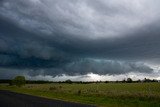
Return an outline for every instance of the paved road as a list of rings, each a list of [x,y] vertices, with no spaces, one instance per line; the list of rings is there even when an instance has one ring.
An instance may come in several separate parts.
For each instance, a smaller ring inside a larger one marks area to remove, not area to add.
[[[12,92],[1,90],[0,91],[0,107],[93,107],[95,106],[81,104],[77,103],[66,102],[64,101],[56,100],[52,100],[44,98],[32,96],[30,95],[20,94]]]

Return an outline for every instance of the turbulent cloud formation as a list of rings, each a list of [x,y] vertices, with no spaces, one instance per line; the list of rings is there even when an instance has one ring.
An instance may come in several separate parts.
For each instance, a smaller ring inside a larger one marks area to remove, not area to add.
[[[33,76],[40,75],[46,75],[55,76],[64,74],[71,75],[85,75],[89,73],[93,73],[103,75],[125,74],[130,72],[151,73],[155,70],[148,64],[154,64],[158,65],[160,61],[160,35],[160,7],[159,9],[160,1],[158,0],[150,1],[152,0],[135,0],[131,1],[123,0],[82,0],[63,0],[63,2],[58,0],[1,0],[0,3],[0,65],[1,69],[0,74],[4,77],[8,78],[10,73],[11,74],[10,78],[18,74]]]

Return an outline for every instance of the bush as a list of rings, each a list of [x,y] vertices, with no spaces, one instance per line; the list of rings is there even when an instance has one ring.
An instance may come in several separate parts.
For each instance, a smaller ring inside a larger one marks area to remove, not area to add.
[[[81,90],[78,90],[77,94],[80,95],[81,94]]]
[[[25,82],[25,77],[23,76],[17,76],[12,80],[12,84],[16,85],[16,86],[20,87],[24,85],[25,85],[26,81]]]
[[[50,87],[49,90],[56,90],[58,89],[54,86],[55,87]]]
[[[9,85],[10,86],[14,85],[12,80],[11,82],[10,80]]]
[[[59,86],[59,89],[62,89],[62,86]]]

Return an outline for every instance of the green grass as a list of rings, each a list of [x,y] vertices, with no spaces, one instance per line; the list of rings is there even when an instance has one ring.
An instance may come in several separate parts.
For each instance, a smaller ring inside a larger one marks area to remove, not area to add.
[[[17,86],[0,85],[0,89],[13,91],[15,92],[28,94],[38,96],[44,97],[52,99],[57,99],[74,102],[78,102],[82,103],[91,104],[104,107],[106,106],[109,107],[160,107],[160,83],[110,83],[104,84],[106,83],[92,84],[59,84],[53,83],[55,84],[28,84],[20,88],[16,87]]]

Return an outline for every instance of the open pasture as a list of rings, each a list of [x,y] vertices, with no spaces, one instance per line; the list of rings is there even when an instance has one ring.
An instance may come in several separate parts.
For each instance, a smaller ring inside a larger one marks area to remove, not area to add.
[[[120,106],[120,107],[125,106],[126,107],[130,106],[133,107],[137,106],[146,107],[159,107],[160,105],[160,83],[101,83],[81,84],[74,84],[76,83],[71,84],[61,83],[62,84],[57,83],[54,83],[50,84],[27,84],[24,86],[19,88],[15,86],[1,85],[0,84],[0,89],[5,89],[21,93],[29,94],[48,98],[64,100],[69,101],[85,103],[89,104],[93,104],[99,106],[115,107]]]

